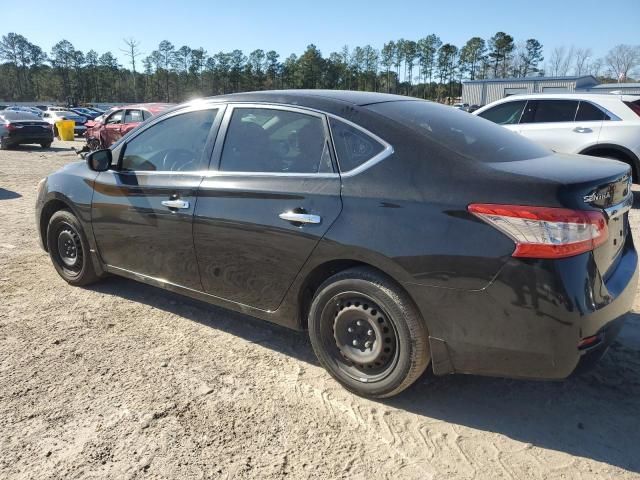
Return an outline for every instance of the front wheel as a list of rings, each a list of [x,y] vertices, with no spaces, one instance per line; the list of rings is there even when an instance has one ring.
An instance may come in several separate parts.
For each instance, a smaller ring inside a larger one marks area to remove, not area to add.
[[[49,254],[55,268],[59,275],[70,284],[76,286],[88,285],[100,279],[96,273],[90,257],[90,251],[88,243],[80,222],[73,213],[68,210],[59,210],[53,214],[49,221],[46,238]]]
[[[419,313],[406,293],[391,280],[373,269],[365,268],[354,268],[336,274],[323,283],[316,292],[309,312],[309,332],[313,348],[320,362],[336,380],[349,390],[360,395],[373,398],[383,398],[395,395],[407,388],[424,372],[430,361],[430,355],[427,329]]]

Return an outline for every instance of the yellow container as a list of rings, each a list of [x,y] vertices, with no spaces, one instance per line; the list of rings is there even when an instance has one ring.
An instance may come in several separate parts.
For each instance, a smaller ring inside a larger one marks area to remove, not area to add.
[[[58,139],[66,141],[74,141],[74,136],[75,122],[72,120],[62,120],[55,123],[58,134]]]

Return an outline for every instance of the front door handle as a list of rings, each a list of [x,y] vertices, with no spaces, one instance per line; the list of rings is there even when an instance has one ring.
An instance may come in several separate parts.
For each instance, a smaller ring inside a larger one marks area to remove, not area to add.
[[[573,129],[574,132],[579,133],[591,133],[592,131],[592,129],[587,127],[582,127],[578,126]]]
[[[321,217],[317,215],[310,214],[304,213],[298,213],[289,211],[279,214],[279,218],[283,220],[296,223],[309,224],[319,224],[321,221]]]
[[[190,205],[189,201],[179,199],[176,199],[172,200],[166,200],[161,202],[163,206],[167,207],[171,209],[188,209]]]

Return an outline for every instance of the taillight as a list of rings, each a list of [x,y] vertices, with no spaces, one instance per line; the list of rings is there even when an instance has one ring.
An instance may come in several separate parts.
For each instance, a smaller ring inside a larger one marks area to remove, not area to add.
[[[15,131],[23,126],[10,123],[8,123],[4,125],[8,131]]]
[[[594,249],[606,242],[608,235],[607,222],[602,212],[575,210],[559,208],[512,205],[482,204],[472,204],[468,206],[469,212],[496,228],[508,236],[515,242],[516,246],[512,256],[517,257],[544,258],[563,258],[577,255]]]

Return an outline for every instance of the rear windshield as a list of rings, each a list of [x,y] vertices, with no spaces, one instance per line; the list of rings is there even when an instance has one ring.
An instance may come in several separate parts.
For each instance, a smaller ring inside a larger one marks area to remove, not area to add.
[[[41,120],[38,116],[29,112],[21,111],[6,111],[6,110],[2,112],[0,114],[4,119],[11,121],[16,120]]]
[[[393,120],[423,135],[428,140],[457,154],[473,160],[485,162],[498,162],[523,160],[550,155],[549,151],[496,124],[455,108],[425,101],[396,101],[368,105],[369,109]]]

